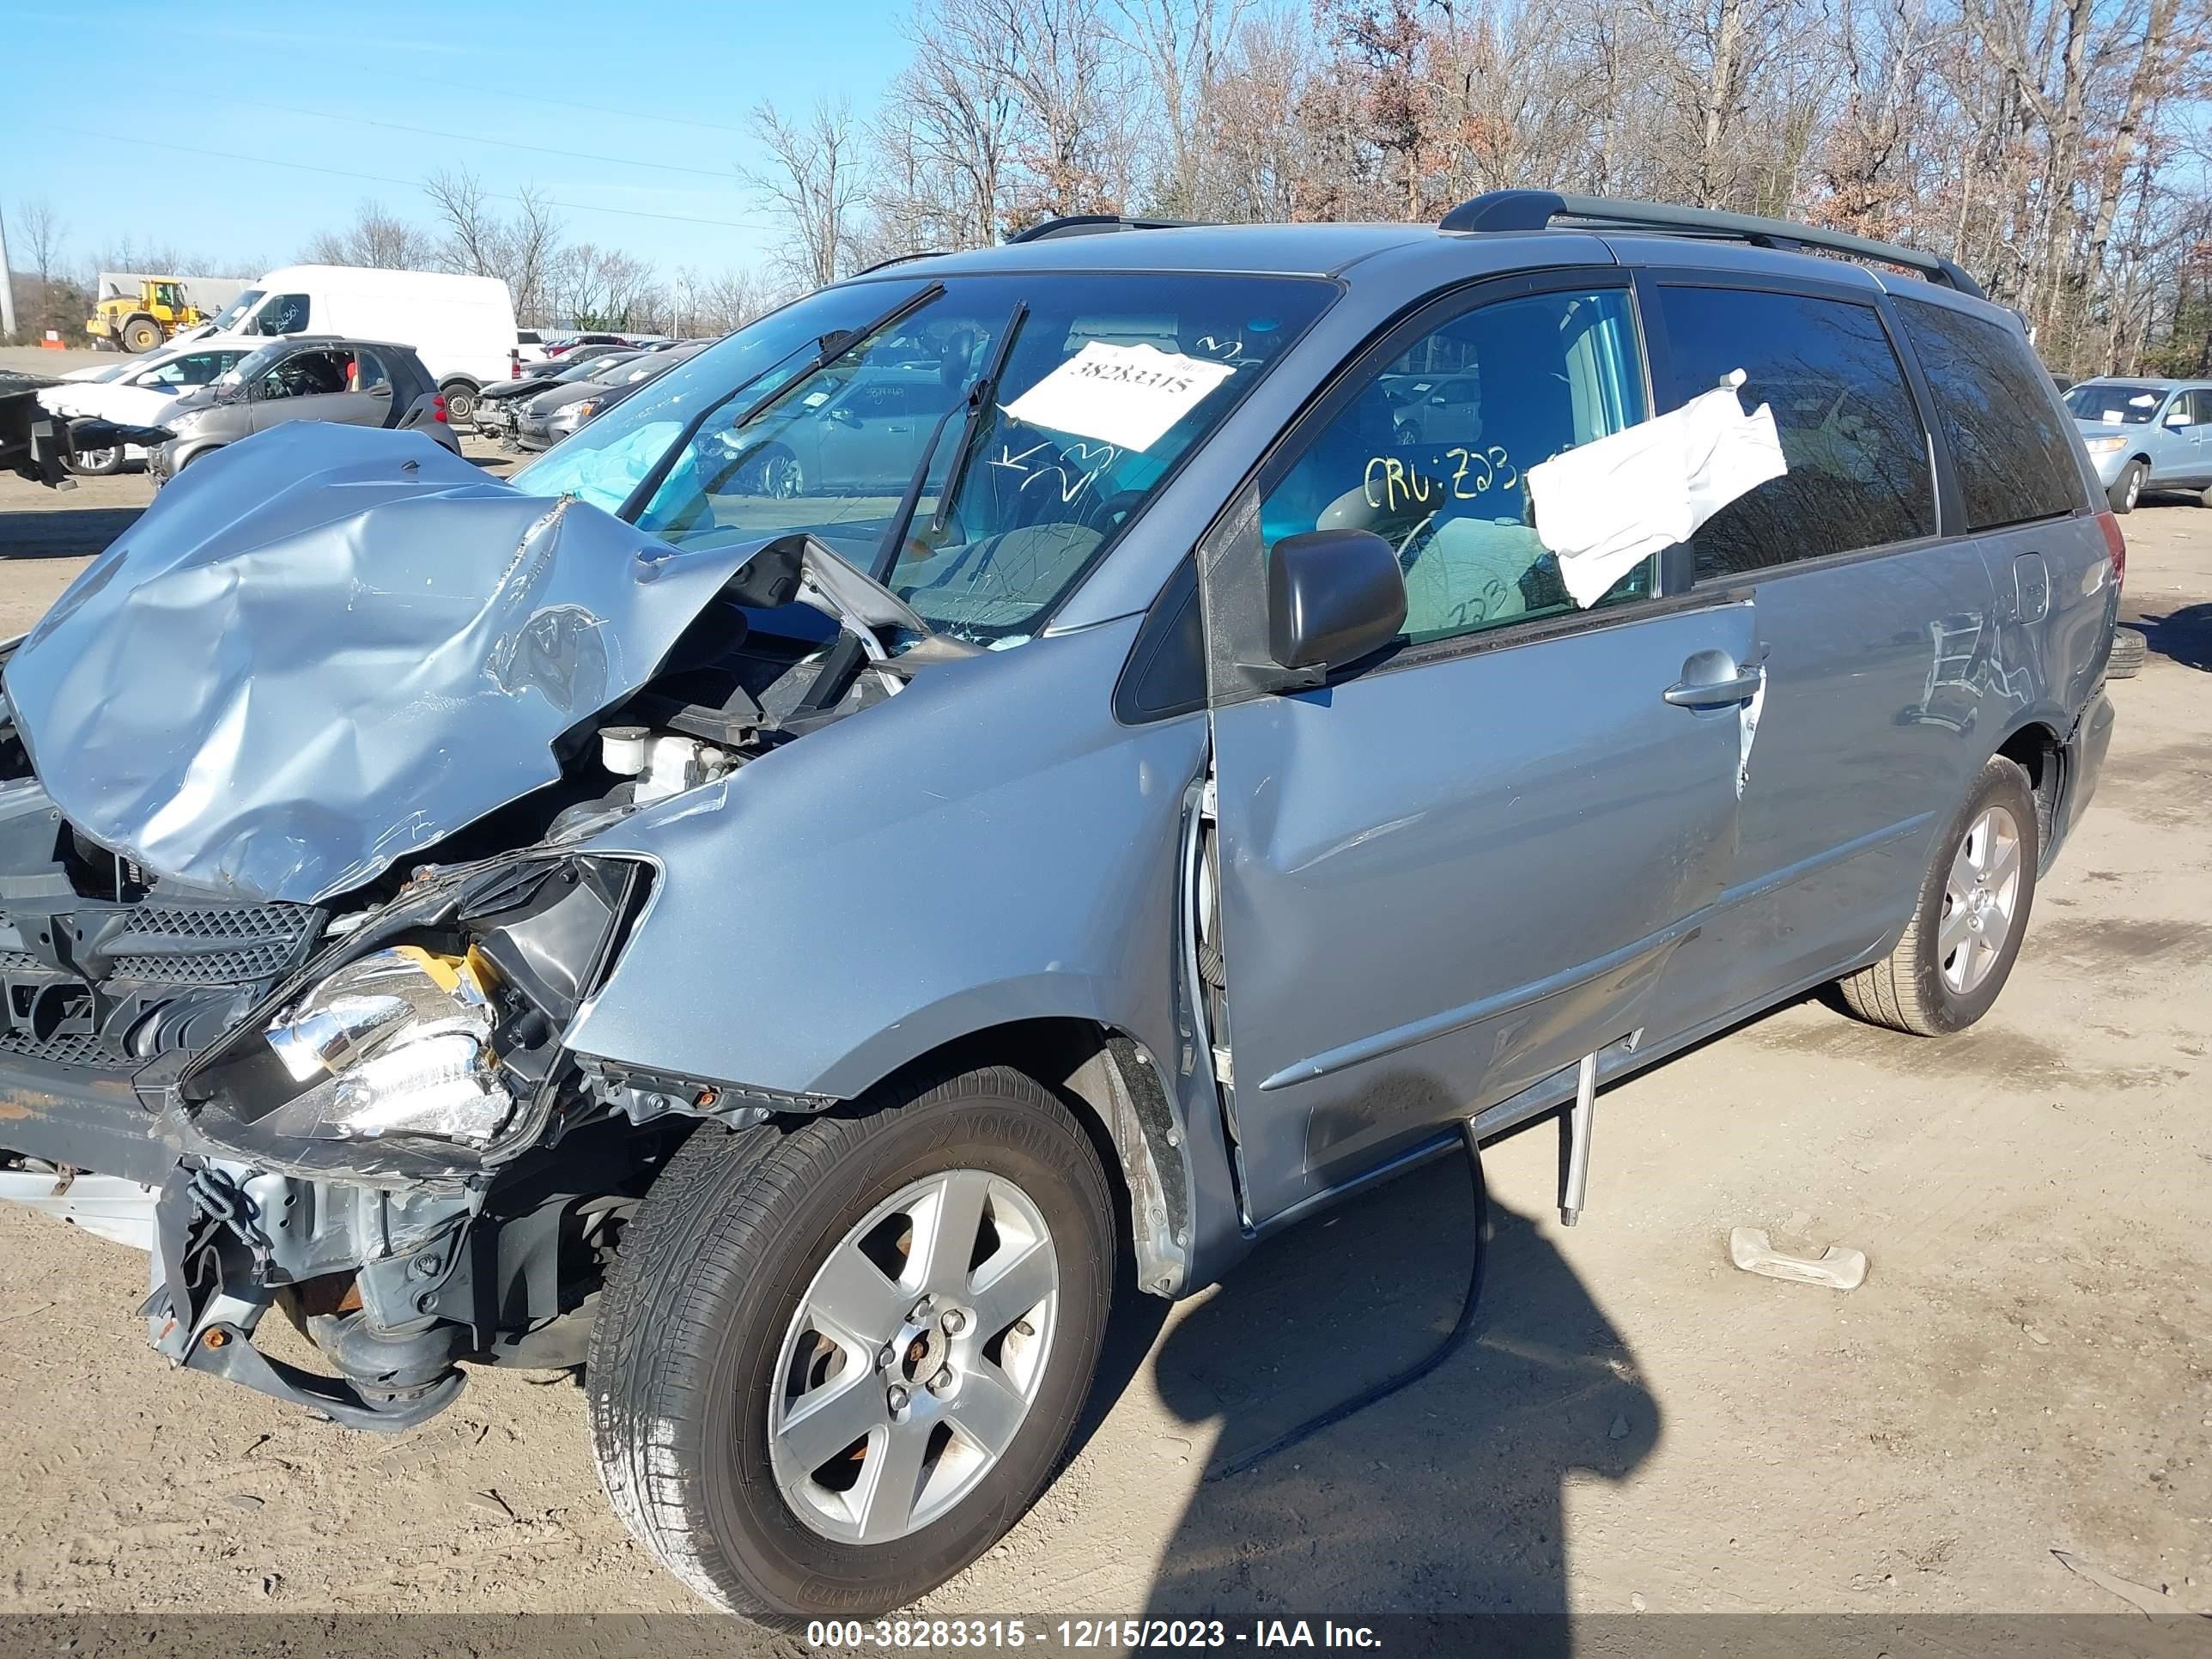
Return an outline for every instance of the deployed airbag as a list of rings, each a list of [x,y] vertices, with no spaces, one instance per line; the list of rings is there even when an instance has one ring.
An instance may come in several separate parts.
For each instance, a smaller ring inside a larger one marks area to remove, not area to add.
[[[682,552],[580,501],[525,495],[418,434],[294,422],[204,457],[161,491],[146,514],[73,583],[7,663],[4,685],[40,779],[57,806],[83,834],[161,875],[261,900],[317,902],[352,888],[495,809],[557,779],[556,738],[638,690],[757,544]]]

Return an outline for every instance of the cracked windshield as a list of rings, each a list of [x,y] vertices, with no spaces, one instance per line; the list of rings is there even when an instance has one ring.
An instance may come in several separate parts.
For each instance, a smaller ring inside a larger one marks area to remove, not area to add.
[[[707,547],[805,530],[885,583],[938,630],[996,647],[1024,641],[1191,447],[1221,419],[1334,294],[1331,284],[1285,277],[1073,274],[858,283],[820,292],[757,323],[668,375],[514,477],[516,486],[538,495],[574,494],[681,547]]]

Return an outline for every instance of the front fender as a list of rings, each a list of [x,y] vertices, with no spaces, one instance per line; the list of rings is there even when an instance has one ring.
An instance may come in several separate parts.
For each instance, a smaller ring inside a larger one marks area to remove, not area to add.
[[[1111,690],[1137,627],[1129,618],[929,669],[889,702],[781,747],[721,781],[657,805],[592,839],[592,850],[643,856],[660,867],[653,896],[608,982],[572,1024],[568,1041],[577,1051],[655,1072],[795,1093],[852,1097],[906,1062],[969,1032],[1036,1016],[1079,1017],[1127,1033],[1159,1057],[1179,1051],[1175,1006],[1176,859],[1184,788],[1204,759],[1205,723],[1196,716],[1129,728],[1115,721]]]

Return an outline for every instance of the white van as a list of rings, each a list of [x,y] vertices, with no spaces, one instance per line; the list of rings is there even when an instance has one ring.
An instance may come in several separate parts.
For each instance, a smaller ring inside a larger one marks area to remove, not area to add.
[[[451,422],[464,427],[471,422],[476,393],[483,386],[509,379],[518,337],[511,296],[504,281],[493,277],[332,265],[301,264],[274,269],[237,297],[214,321],[205,337],[226,335],[258,337],[312,332],[386,341],[412,346],[447,397]]]

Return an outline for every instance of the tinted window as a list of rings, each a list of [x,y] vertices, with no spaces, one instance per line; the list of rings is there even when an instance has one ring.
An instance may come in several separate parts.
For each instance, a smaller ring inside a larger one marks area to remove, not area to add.
[[[1553,556],[1541,545],[1531,521],[1525,486],[1526,470],[1564,451],[1644,419],[1642,365],[1626,289],[1547,293],[1493,303],[1451,319],[1367,376],[1344,408],[1308,445],[1261,504],[1262,532],[1268,544],[1295,532],[1347,527],[1373,530],[1396,548],[1408,591],[1406,637],[1416,643],[1572,610]],[[1598,602],[1614,603],[1653,592],[1654,564],[1647,559]]]
[[[284,358],[263,377],[261,395],[266,398],[326,395],[342,392],[346,388],[348,353],[319,349],[296,352]]]
[[[2072,512],[2081,501],[2082,486],[2072,447],[2050,396],[2046,380],[2018,332],[1992,321],[1908,298],[1899,298],[1895,306],[1930,385],[1941,424],[1958,468],[1969,528],[1981,529]]]
[[[310,310],[309,296],[304,294],[286,294],[271,298],[255,319],[254,331],[265,335],[295,334],[307,330]]]
[[[1748,290],[1664,287],[1658,291],[1671,362],[1670,409],[1718,386],[1738,369],[1747,375],[1740,394],[1746,409],[1771,408],[1788,471],[1735,500],[1705,523],[1691,539],[1697,577],[1702,580],[1932,535],[1936,526],[1925,434],[1878,312],[1869,305]]]
[[[2185,394],[2189,406],[2188,425],[2212,424],[2212,390],[2197,388]]]

